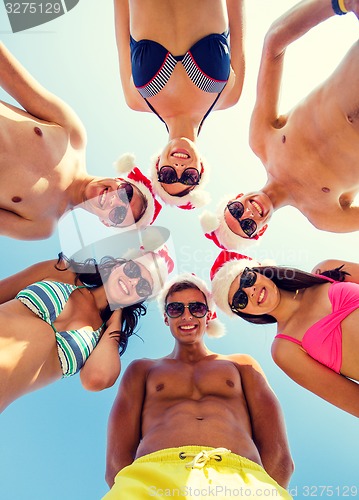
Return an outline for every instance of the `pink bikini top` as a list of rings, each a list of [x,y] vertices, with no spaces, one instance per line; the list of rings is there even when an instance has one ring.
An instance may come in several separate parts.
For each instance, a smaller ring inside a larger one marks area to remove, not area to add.
[[[306,352],[314,359],[338,373],[340,373],[342,362],[342,337],[341,322],[351,313],[359,307],[359,285],[351,282],[333,282],[330,287],[328,293],[329,299],[332,305],[332,312],[318,321],[307,330],[300,341],[290,336],[283,334],[277,334],[275,338],[281,338],[301,345]]]

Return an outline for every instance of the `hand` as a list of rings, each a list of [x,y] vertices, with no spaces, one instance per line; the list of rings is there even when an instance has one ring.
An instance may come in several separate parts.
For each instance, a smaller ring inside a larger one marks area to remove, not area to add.
[[[106,328],[114,331],[115,330],[121,330],[122,324],[122,308],[121,308],[114,311],[113,312],[111,316],[106,323]]]
[[[359,20],[359,0],[345,0],[345,7],[348,11],[349,12],[353,12]]]

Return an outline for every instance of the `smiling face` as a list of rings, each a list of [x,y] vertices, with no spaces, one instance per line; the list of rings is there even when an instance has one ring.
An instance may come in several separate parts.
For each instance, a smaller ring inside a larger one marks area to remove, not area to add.
[[[280,291],[273,281],[259,273],[256,273],[256,281],[252,286],[240,289],[248,296],[248,302],[245,308],[239,310],[241,312],[256,315],[269,314],[273,312],[279,304],[280,300]],[[233,281],[230,287],[228,295],[228,302],[231,306],[233,302],[233,298],[240,286],[241,272]]]
[[[86,186],[84,194],[84,208],[90,212],[98,216],[101,221],[106,225],[118,227],[126,227],[131,225],[138,221],[146,210],[146,201],[144,197],[137,187],[123,179],[102,178],[93,180]]]
[[[153,280],[150,273],[146,267],[138,262],[134,261],[134,262],[138,267],[138,272],[133,272],[133,265],[130,269],[125,265],[129,263],[115,265],[104,285],[107,299],[111,306],[127,306],[144,300],[151,294],[146,292],[153,290]]]
[[[208,322],[208,314],[201,318],[193,317],[186,306],[182,315],[177,318],[171,318],[165,312],[164,316],[165,322],[170,328],[172,335],[178,342],[191,344],[202,339]],[[173,302],[180,302],[187,305],[192,302],[196,302],[207,303],[204,295],[198,288],[189,288],[187,289],[171,293],[167,298],[166,304]]]
[[[194,168],[201,175],[202,167],[199,152],[193,142],[186,138],[177,138],[170,141],[163,150],[156,165],[157,172],[164,166],[171,166],[175,171],[179,179],[184,171],[189,168]],[[173,196],[183,196],[187,194],[195,188],[195,185],[191,186],[178,182],[176,182],[171,184],[161,183],[162,188],[169,194]]]
[[[227,205],[233,202],[238,201],[242,203],[243,207],[243,214],[240,218],[243,228],[247,222],[242,222],[247,219],[251,225],[253,220],[257,226],[255,231],[250,237],[254,237],[263,227],[270,218],[273,212],[273,205],[269,197],[264,192],[256,192],[252,193],[249,193],[228,201]],[[234,233],[244,238],[248,238],[248,235],[243,230],[239,221],[232,215],[226,206],[224,213],[224,218],[229,229]]]

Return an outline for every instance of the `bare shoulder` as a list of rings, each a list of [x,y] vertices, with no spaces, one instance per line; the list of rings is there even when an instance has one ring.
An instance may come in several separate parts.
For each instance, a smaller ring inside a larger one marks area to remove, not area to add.
[[[144,358],[134,360],[130,363],[125,371],[124,376],[126,378],[141,378],[141,379],[145,378],[152,368],[161,363],[164,358],[154,359]]]
[[[253,357],[248,354],[242,353],[235,353],[237,354],[233,354],[226,356],[230,361],[232,361],[241,366],[246,367],[260,368],[260,366],[258,362]]]

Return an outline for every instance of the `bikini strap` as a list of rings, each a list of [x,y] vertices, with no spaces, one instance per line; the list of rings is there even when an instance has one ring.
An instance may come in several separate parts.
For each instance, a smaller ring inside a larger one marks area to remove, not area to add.
[[[167,125],[163,118],[162,118],[156,110],[151,104],[148,100],[149,99],[145,98],[144,99],[150,109],[165,125],[168,133],[169,131],[168,127]]]
[[[302,345],[300,341],[290,336],[283,334],[277,334],[274,339],[279,338],[290,341],[299,345]]]

